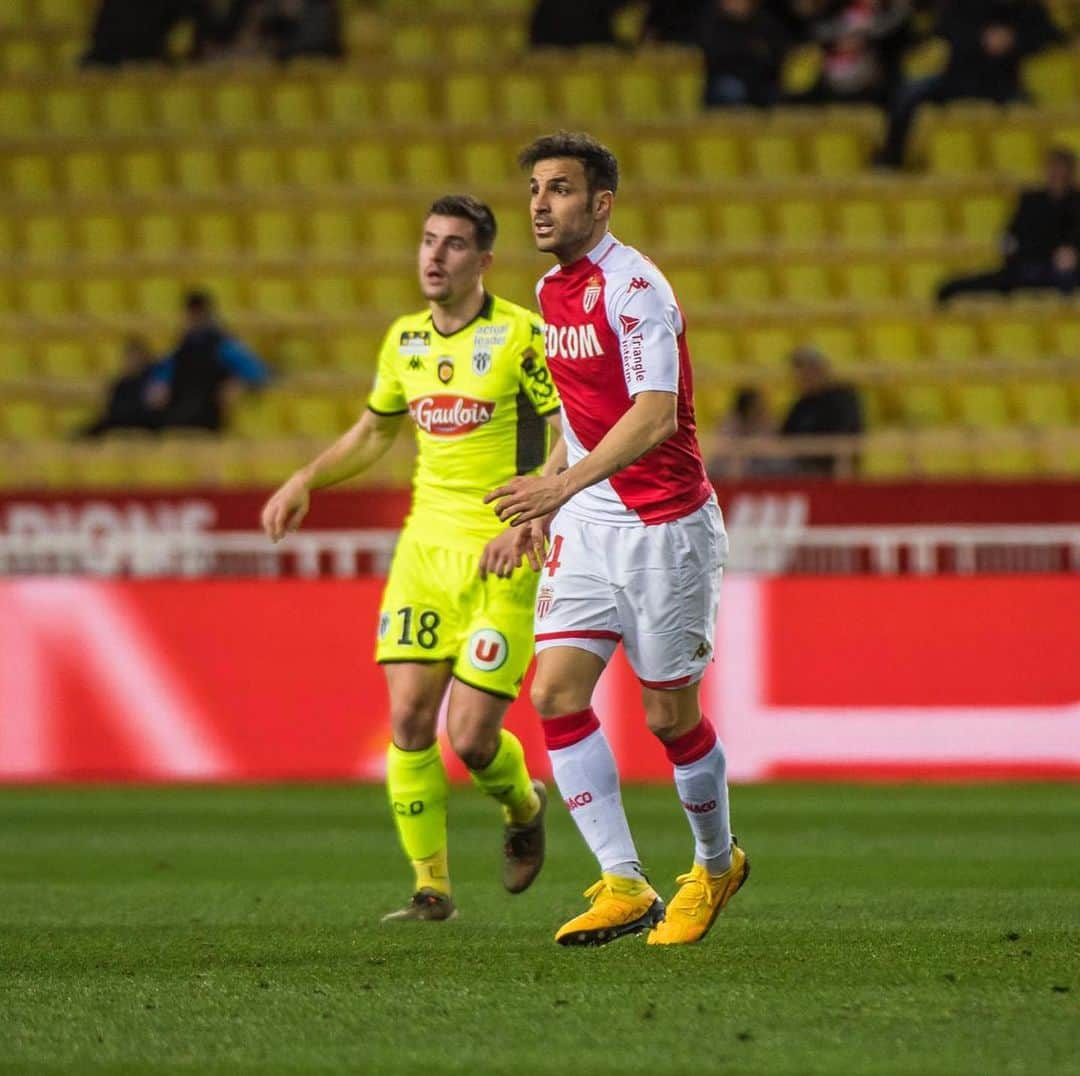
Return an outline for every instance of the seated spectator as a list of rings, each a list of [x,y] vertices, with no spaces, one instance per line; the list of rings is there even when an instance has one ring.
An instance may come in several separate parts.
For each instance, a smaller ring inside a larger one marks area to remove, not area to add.
[[[799,393],[781,427],[780,436],[832,436],[860,434],[865,428],[858,394],[853,386],[834,380],[828,360],[818,349],[808,346],[795,348],[790,358],[791,368]],[[792,469],[793,473],[828,475],[836,473],[837,460],[834,455],[794,457]]]
[[[189,18],[199,22],[203,13],[203,4],[198,0],[101,0],[91,34],[91,45],[81,61],[84,66],[116,66],[130,62],[166,61],[169,36],[178,24]]]
[[[560,47],[567,48],[590,45],[616,45],[617,41],[614,25],[614,16],[627,0],[538,0],[530,20],[529,35],[530,46],[536,48]]]
[[[1065,294],[1071,293],[1080,282],[1078,255],[1080,251],[1080,192],[1076,185],[1076,155],[1066,147],[1054,147],[1046,155],[1046,187],[1023,191],[1003,238],[1004,262],[1000,268],[991,272],[956,278],[945,283],[938,291],[938,301],[943,302],[962,293],[994,292],[1004,294],[1020,288],[1054,288]]]
[[[216,317],[212,298],[206,292],[192,291],[184,299],[186,327],[175,350],[153,369],[148,394],[149,403],[160,411],[160,427],[185,427],[221,431],[230,401],[246,386],[261,387],[270,380],[270,372],[262,361],[222,328]]]
[[[268,58],[282,63],[301,56],[340,57],[343,53],[338,0],[229,0],[224,14],[218,18],[201,43],[202,58]]]
[[[710,0],[652,0],[646,12],[642,32],[643,41],[661,44],[681,44],[689,46],[700,46],[703,19]]]
[[[123,429],[153,430],[159,428],[160,413],[148,406],[147,395],[154,363],[154,357],[146,341],[140,337],[131,336],[124,343],[120,375],[109,386],[107,402],[100,419],[78,432],[80,436],[92,438],[99,437],[112,430]]]
[[[909,82],[899,89],[891,106],[886,141],[876,159],[884,167],[902,168],[909,131],[919,108],[925,102],[941,103],[961,99],[984,99],[1000,104],[1025,99],[1020,83],[1021,61],[1062,38],[1040,0],[951,0],[943,6],[936,25],[936,34],[946,39],[951,50],[945,70],[937,75]]]
[[[702,40],[706,68],[705,107],[746,106],[766,107],[775,103],[780,95],[781,66],[789,44],[788,34],[782,22],[762,6],[761,0],[715,0],[703,23]]]
[[[817,83],[806,93],[794,99],[806,103],[863,103],[885,105],[898,77],[903,50],[908,41],[908,29],[911,12],[910,0],[849,0],[838,7],[832,5],[829,10],[808,21],[805,29],[822,50],[822,71]]]
[[[708,468],[709,475],[756,477],[773,476],[791,472],[788,460],[730,453],[730,444],[747,438],[770,437],[777,432],[765,395],[758,387],[743,387],[737,390],[731,411],[720,423],[717,432],[722,441],[718,451],[710,460]]]

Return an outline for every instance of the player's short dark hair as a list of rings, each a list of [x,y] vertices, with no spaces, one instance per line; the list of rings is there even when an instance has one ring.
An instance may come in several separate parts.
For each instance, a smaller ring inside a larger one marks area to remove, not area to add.
[[[474,226],[477,246],[480,251],[489,251],[493,247],[497,231],[497,223],[493,212],[488,205],[469,195],[448,195],[439,198],[430,207],[427,215],[445,216],[469,220]]]
[[[541,137],[522,150],[518,158],[519,166],[523,169],[530,169],[539,161],[557,158],[571,158],[582,162],[590,195],[600,190],[617,191],[619,179],[619,165],[616,157],[610,150],[589,134],[582,132],[559,131],[555,134]]]

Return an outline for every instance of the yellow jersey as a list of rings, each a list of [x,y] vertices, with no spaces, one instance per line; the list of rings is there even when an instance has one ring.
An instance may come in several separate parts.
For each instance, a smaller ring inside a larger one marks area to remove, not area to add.
[[[546,418],[560,409],[560,400],[545,359],[543,330],[539,317],[520,306],[488,294],[475,319],[449,336],[438,332],[429,309],[397,319],[389,329],[380,351],[376,379],[367,406],[378,415],[410,414],[415,426],[419,454],[413,478],[412,508],[404,526],[417,538],[443,547],[477,551],[505,527],[482,497],[513,476],[537,472],[545,460],[549,442]]]

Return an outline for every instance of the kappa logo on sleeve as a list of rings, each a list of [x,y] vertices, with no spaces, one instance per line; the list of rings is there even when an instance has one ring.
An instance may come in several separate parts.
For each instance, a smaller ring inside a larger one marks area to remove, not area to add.
[[[648,290],[651,286],[648,280],[643,277],[635,277],[631,279],[627,289],[628,294],[638,291]]]

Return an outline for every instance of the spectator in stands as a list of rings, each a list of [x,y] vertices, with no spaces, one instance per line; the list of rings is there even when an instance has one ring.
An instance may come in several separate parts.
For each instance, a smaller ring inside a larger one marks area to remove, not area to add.
[[[709,462],[708,473],[714,476],[737,476],[756,477],[773,476],[791,471],[789,461],[767,457],[735,455],[731,452],[732,443],[748,438],[769,437],[776,433],[776,426],[770,411],[767,399],[761,389],[753,386],[745,386],[737,389],[731,410],[721,422],[717,430],[719,444],[716,452]]]
[[[1056,289],[1065,294],[1071,294],[1080,282],[1078,255],[1080,248],[1080,192],[1076,184],[1077,159],[1074,153],[1066,147],[1052,147],[1046,155],[1046,187],[1025,190],[1022,194],[1002,240],[1004,260],[1000,268],[991,272],[956,278],[943,284],[938,292],[938,301],[943,302],[963,293],[994,292],[1004,294],[1020,288]]]
[[[960,99],[984,99],[1000,104],[1025,99],[1020,83],[1021,61],[1061,38],[1041,0],[950,0],[942,6],[936,25],[936,34],[946,39],[951,50],[945,70],[937,75],[909,82],[899,88],[891,105],[886,140],[876,159],[884,167],[900,168],[903,164],[908,135],[919,106],[927,102],[940,103]]]
[[[270,372],[261,359],[223,329],[217,318],[212,297],[204,291],[192,291],[184,299],[186,327],[175,350],[153,369],[147,400],[159,411],[161,428],[177,427],[198,428],[217,432],[223,428],[229,405],[244,387],[262,387],[270,380]]]
[[[125,341],[122,355],[120,375],[109,386],[107,402],[99,420],[77,432],[79,436],[92,438],[99,437],[112,430],[123,429],[156,430],[160,422],[160,413],[148,406],[147,397],[154,364],[154,356],[145,340],[133,335]]]
[[[701,43],[702,22],[710,0],[652,0],[647,9],[643,25],[642,37],[645,42],[680,44],[698,47]]]
[[[909,25],[912,11],[910,0],[847,0],[841,4],[818,5],[818,15],[812,15],[813,8],[804,8],[804,24],[801,31],[822,49],[821,73],[816,83],[807,93],[799,95],[794,100],[805,103],[866,103],[884,106],[898,78],[903,51],[909,41]]]
[[[538,0],[530,20],[529,37],[530,45],[535,48],[557,47],[568,48],[590,45],[615,45],[617,41],[614,25],[614,16],[627,0]]]
[[[343,54],[338,0],[228,0],[224,14],[217,19],[211,32],[207,34],[202,51],[204,58],[268,58],[282,63],[300,56],[339,57]]]
[[[781,66],[789,45],[788,33],[782,22],[758,0],[714,0],[703,23],[702,38],[706,68],[705,107],[746,106],[766,107],[775,103],[780,95]]]
[[[791,369],[799,392],[781,427],[780,436],[833,436],[861,434],[865,429],[859,397],[853,386],[834,380],[827,357],[813,346],[799,346],[790,356]],[[791,470],[796,473],[826,475],[836,474],[837,465],[835,454],[809,457],[801,456],[793,458]]]
[[[203,3],[198,0],[101,0],[93,25],[90,48],[80,61],[87,66],[116,66],[130,62],[165,61],[167,57],[169,36],[177,25],[186,20],[195,20],[197,25],[204,16]]]

